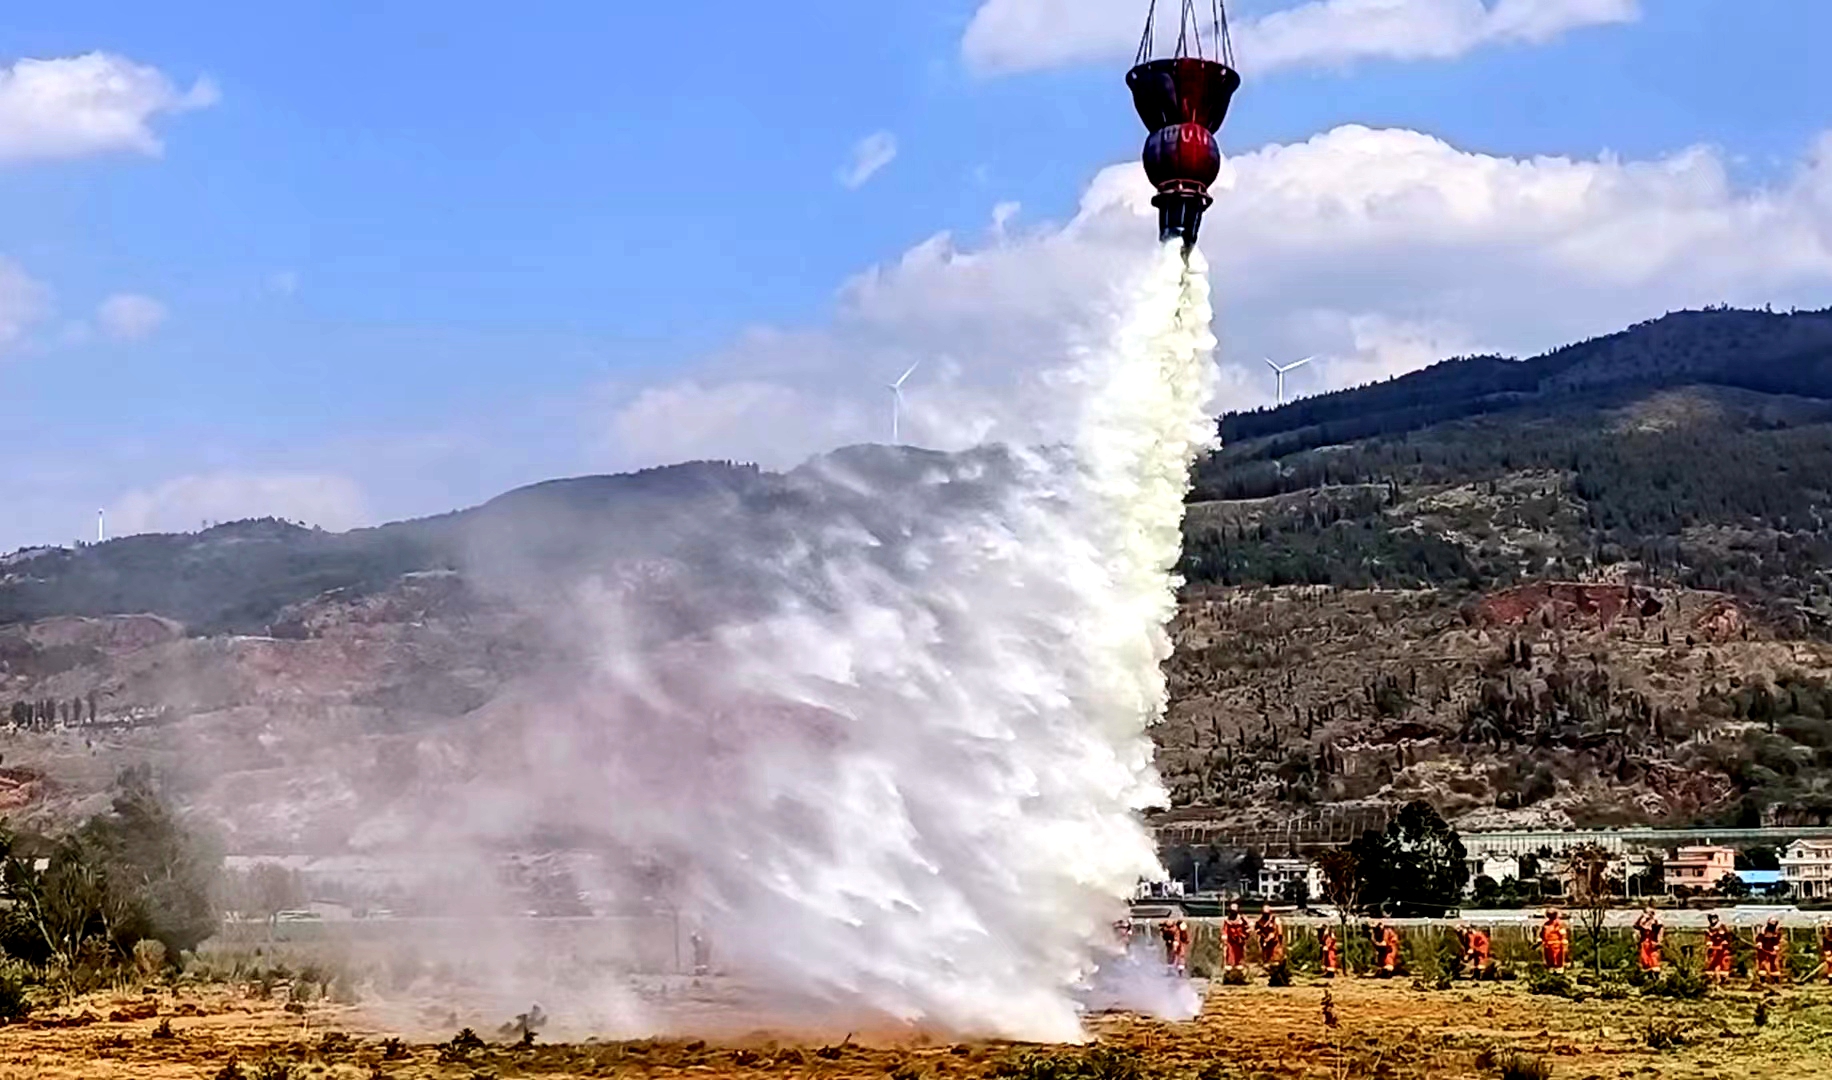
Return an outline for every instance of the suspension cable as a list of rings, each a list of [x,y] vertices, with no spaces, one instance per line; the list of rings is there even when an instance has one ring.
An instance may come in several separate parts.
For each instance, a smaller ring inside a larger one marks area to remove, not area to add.
[[[1211,0],[1211,21],[1206,45],[1196,0],[1179,0],[1179,30],[1173,55],[1180,58],[1191,55],[1192,47],[1196,58],[1208,59],[1211,49],[1216,60],[1232,68],[1234,63],[1228,20],[1224,0]],[[1150,0],[1147,17],[1134,64],[1141,64],[1152,58],[1155,47],[1156,0]]]

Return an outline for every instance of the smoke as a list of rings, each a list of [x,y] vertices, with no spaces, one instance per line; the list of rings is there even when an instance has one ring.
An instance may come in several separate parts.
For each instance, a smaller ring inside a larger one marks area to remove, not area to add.
[[[1096,972],[1137,879],[1162,874],[1137,810],[1164,802],[1145,729],[1165,708],[1164,661],[1189,464],[1213,434],[1207,403],[1214,389],[1207,278],[1200,256],[1168,244],[1140,279],[1115,295],[1099,335],[1047,381],[1078,406],[1074,438],[1057,448],[984,447],[959,455],[865,446],[824,456],[786,475],[747,474],[619,520],[599,562],[531,556],[527,531],[479,540],[476,575],[521,607],[542,612],[547,664],[438,740],[439,769],[367,825],[358,842],[400,850],[482,849],[556,837],[580,853],[579,886],[611,907],[663,906],[706,936],[715,967],[755,990],[774,1020],[839,1021],[1051,1041],[1079,1039],[1083,1012],[1095,1000],[1188,1015],[1191,995],[1113,957]],[[629,1000],[582,1002],[584,1026],[630,1016]]]

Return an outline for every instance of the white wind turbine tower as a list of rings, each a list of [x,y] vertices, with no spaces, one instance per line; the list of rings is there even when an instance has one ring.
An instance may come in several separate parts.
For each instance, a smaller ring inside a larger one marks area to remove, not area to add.
[[[1309,362],[1313,357],[1307,356],[1282,367],[1268,357],[1265,362],[1276,372],[1277,387],[1276,396],[1278,406],[1284,403],[1284,378],[1287,373]]]
[[[892,395],[892,418],[891,445],[899,445],[900,416],[902,407],[902,388],[905,382],[921,363],[919,359],[891,384],[886,384]]]

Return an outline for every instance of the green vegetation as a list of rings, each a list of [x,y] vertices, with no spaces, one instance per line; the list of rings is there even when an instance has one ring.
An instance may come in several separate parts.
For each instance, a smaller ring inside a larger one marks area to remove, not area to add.
[[[197,947],[219,924],[212,897],[222,862],[219,851],[184,826],[159,794],[145,768],[122,773],[111,808],[60,838],[0,834],[0,855],[7,905],[0,917],[0,948],[16,964],[0,975],[0,1010],[30,982],[46,981],[68,991],[82,991],[107,982],[119,972],[133,972],[145,980],[163,975],[171,960]]]

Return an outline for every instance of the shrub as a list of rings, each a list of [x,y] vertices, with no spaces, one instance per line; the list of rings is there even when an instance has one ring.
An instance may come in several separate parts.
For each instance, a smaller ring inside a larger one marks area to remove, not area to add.
[[[246,1076],[236,1059],[231,1058],[216,1075],[214,1080],[247,1080]]]
[[[486,1043],[469,1027],[463,1029],[448,1042],[441,1047],[439,1058],[441,1062],[465,1062],[473,1051],[483,1049]]]
[[[1136,1053],[1122,1048],[1098,1045],[1085,1051],[1027,1052],[1001,1062],[994,1068],[993,1075],[1006,1080],[1148,1080],[1149,1074]]]
[[[1292,986],[1292,977],[1290,968],[1286,963],[1281,962],[1272,966],[1268,971],[1268,986],[1277,988]]]
[[[1643,1031],[1644,1040],[1650,1048],[1661,1051],[1679,1048],[1685,1046],[1687,1041],[1683,1027],[1678,1021],[1653,1019],[1646,1022]]]
[[[1223,985],[1234,986],[1243,986],[1248,984],[1248,979],[1243,969],[1231,969],[1224,973],[1222,980]]]
[[[1701,974],[1685,969],[1675,968],[1658,979],[1652,981],[1642,990],[1645,995],[1678,1000],[1696,1000],[1704,998],[1709,993],[1710,985]]]
[[[1563,973],[1549,970],[1536,970],[1529,975],[1528,984],[1531,993],[1542,995],[1557,996],[1574,999],[1578,996],[1579,991],[1575,984]]]
[[[1500,1080],[1549,1080],[1552,1071],[1549,1063],[1542,1057],[1530,1056],[1518,1051],[1509,1051],[1502,1053],[1497,1059],[1496,1064]]]
[[[173,1039],[175,1035],[169,1018],[162,1018],[151,1034],[152,1039],[166,1040]]]
[[[0,1023],[8,1023],[26,1018],[32,1008],[26,990],[31,983],[30,972],[24,965],[14,962],[0,964]]]

